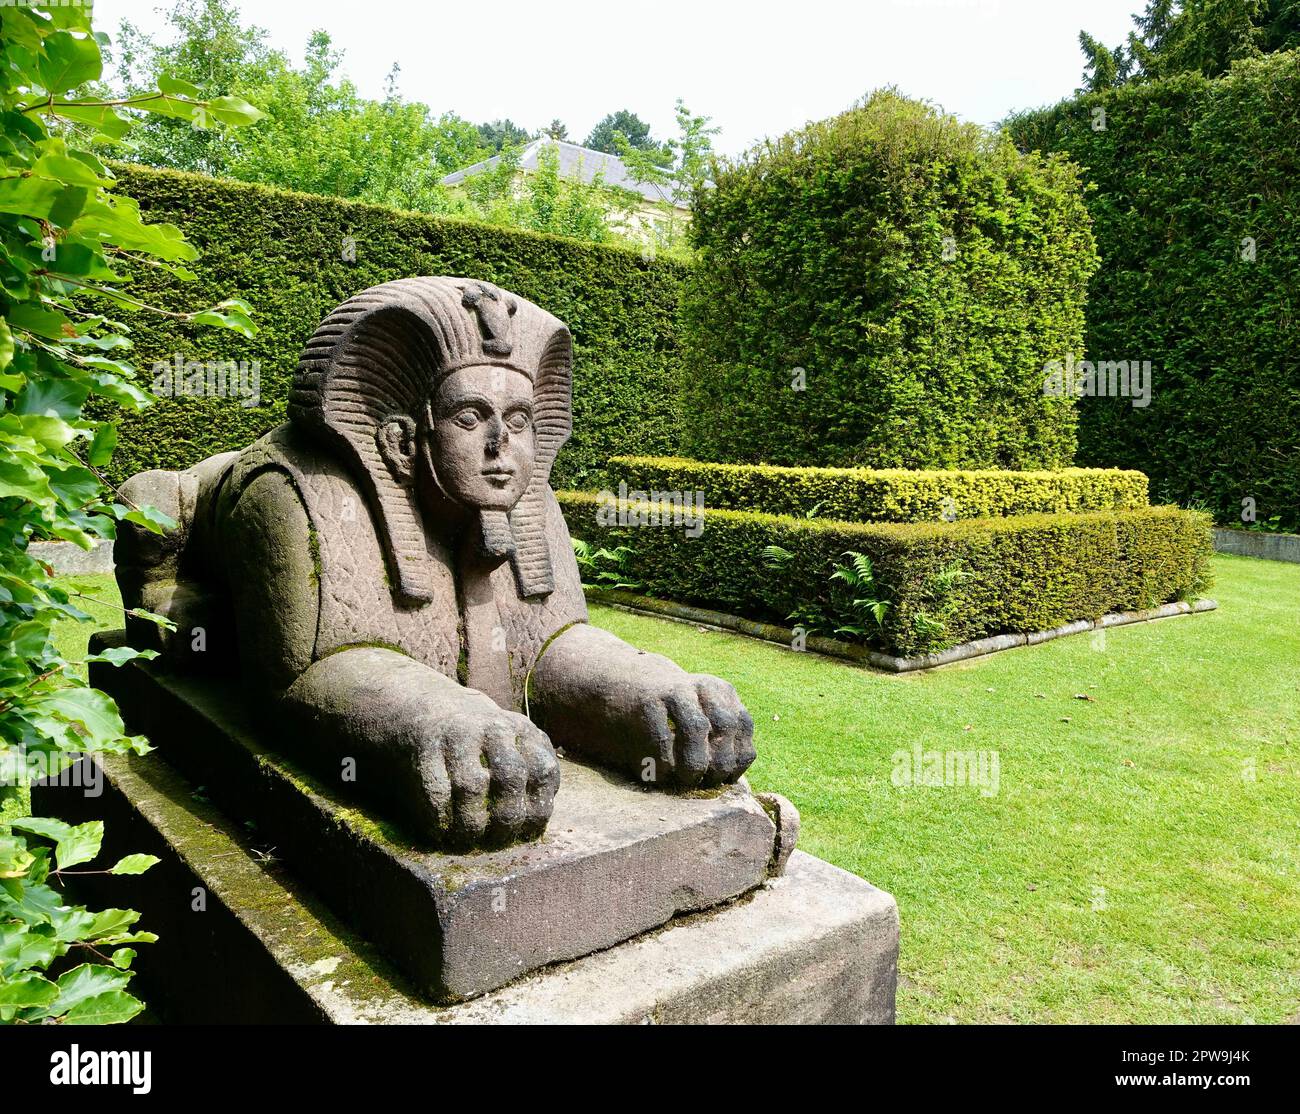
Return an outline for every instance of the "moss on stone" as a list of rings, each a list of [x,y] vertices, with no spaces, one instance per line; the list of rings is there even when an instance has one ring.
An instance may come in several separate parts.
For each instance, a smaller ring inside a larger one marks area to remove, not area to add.
[[[320,656],[323,658],[330,657],[340,653],[355,649],[363,649],[370,648],[387,650],[410,658],[409,653],[399,645],[381,640],[348,643],[335,648]]]
[[[417,851],[416,847],[397,826],[389,822],[375,818],[357,808],[334,808],[333,813],[337,820],[359,834],[392,850],[401,851]]]
[[[314,527],[309,527],[308,534],[308,543],[312,564],[311,585],[314,589],[318,589],[321,582],[322,566],[320,542],[318,533]]]
[[[141,814],[155,825],[173,848],[183,848],[183,866],[199,880],[211,897],[236,914],[275,954],[278,962],[302,981],[314,974],[338,987],[346,984],[345,996],[356,1011],[390,1012],[394,1007],[436,1013],[416,995],[368,942],[344,926],[314,900],[299,893],[299,885],[282,865],[258,862],[247,835],[213,806],[196,800],[188,783],[160,761],[106,756],[105,769]]]

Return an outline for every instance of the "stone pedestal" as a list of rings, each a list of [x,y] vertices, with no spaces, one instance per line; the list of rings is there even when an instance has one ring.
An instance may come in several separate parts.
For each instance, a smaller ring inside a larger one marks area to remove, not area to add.
[[[37,789],[36,808],[72,820],[105,819],[108,833],[104,857],[144,851],[164,861],[133,884],[132,902],[161,941],[143,951],[139,963],[149,1000],[176,1021],[489,1022],[890,1022],[893,1018],[899,920],[893,898],[849,874],[797,851],[778,878],[780,841],[773,819],[743,784],[708,794],[669,796],[565,760],[552,823],[542,841],[492,852],[450,856],[422,849],[350,804],[345,795],[266,750],[234,684],[172,676],[135,664],[119,670],[97,667],[93,682],[115,695],[131,730],[149,735],[158,750],[143,759],[106,759],[104,796],[87,799],[79,789]],[[120,904],[120,879],[90,879],[88,898]]]
[[[796,850],[784,874],[720,909],[675,919],[666,926],[576,961],[555,965],[467,1002],[439,1007],[424,1000],[371,943],[341,923],[307,887],[239,824],[194,797],[194,788],[154,755],[143,759],[107,759],[104,795],[91,800],[73,789],[37,789],[37,807],[76,820],[106,820],[105,860],[134,851],[156,854],[164,861],[132,883],[131,904],[142,912],[141,926],[160,934],[159,943],[140,947],[138,989],[163,1021],[182,1023],[399,1023],[406,1024],[565,1023],[893,1023],[899,922],[893,897],[839,869]],[[102,904],[121,903],[123,879],[82,878],[84,897]]]

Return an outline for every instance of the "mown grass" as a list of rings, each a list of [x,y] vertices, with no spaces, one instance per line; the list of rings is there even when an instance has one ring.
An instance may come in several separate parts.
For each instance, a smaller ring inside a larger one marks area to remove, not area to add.
[[[593,619],[637,644],[733,681],[755,718],[759,757],[749,776],[756,788],[782,792],[803,812],[802,846],[895,894],[903,921],[899,1020],[911,1022],[1280,1022],[1300,1015],[1300,566],[1219,556],[1216,612],[1069,638],[919,675],[889,677],[723,633],[597,608]],[[998,754],[998,793],[989,797],[972,787],[895,787],[893,755],[918,745],[925,751],[989,751]]]
[[[1219,556],[1216,612],[1069,638],[917,676],[888,676],[735,636],[597,607],[592,620],[648,649],[733,681],[756,719],[759,758],[749,775],[754,787],[786,794],[803,813],[802,847],[894,893],[903,919],[899,1019],[908,1022],[1280,1022],[1300,1016],[1300,577],[1300,567]],[[997,793],[974,786],[895,786],[895,755],[918,746],[924,751],[997,754]],[[79,657],[89,628],[68,626],[60,632],[66,650]],[[110,578],[81,578],[81,590],[116,601]],[[110,606],[96,617],[116,624]]]

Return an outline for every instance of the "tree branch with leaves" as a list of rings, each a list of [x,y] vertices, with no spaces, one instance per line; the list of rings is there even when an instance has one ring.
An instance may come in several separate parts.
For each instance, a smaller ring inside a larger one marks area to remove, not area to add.
[[[188,281],[198,253],[174,225],[146,223],[135,201],[115,192],[116,177],[91,148],[120,140],[143,114],[183,120],[192,128],[221,130],[253,123],[262,113],[235,96],[205,100],[186,82],[161,80],[157,89],[118,98],[77,93],[100,82],[107,37],[93,32],[88,5],[0,6],[0,744],[0,786],[7,786],[11,808],[20,787],[36,776],[56,776],[89,754],[145,754],[148,742],[127,734],[114,701],[82,680],[79,663],[65,660],[51,636],[56,622],[92,620],[30,547],[36,541],[64,541],[86,549],[114,537],[118,522],[129,521],[159,533],[171,524],[161,513],[120,500],[99,471],[112,459],[118,435],[113,420],[90,417],[85,407],[95,400],[138,411],[152,402],[129,361],[130,329],[117,313],[159,313],[194,325],[214,325],[252,336],[251,310],[238,298],[188,311],[150,304],[127,290],[133,269],[147,265]],[[47,818],[20,817],[0,825],[0,1023],[122,1022],[143,1008],[128,990],[135,945],[155,938],[132,928],[138,915],[121,909],[95,914],[68,902],[58,887],[70,868],[98,855],[103,824],[71,825]],[[104,873],[137,875],[154,863],[149,856],[129,856]],[[149,654],[119,648],[93,658],[119,666]],[[68,955],[101,960],[69,965]]]

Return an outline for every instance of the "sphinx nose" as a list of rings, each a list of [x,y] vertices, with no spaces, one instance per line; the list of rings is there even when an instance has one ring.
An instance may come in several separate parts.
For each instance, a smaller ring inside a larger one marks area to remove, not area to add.
[[[509,443],[509,431],[504,422],[498,417],[494,416],[488,424],[487,438],[486,445],[488,452],[494,455],[500,453]]]

